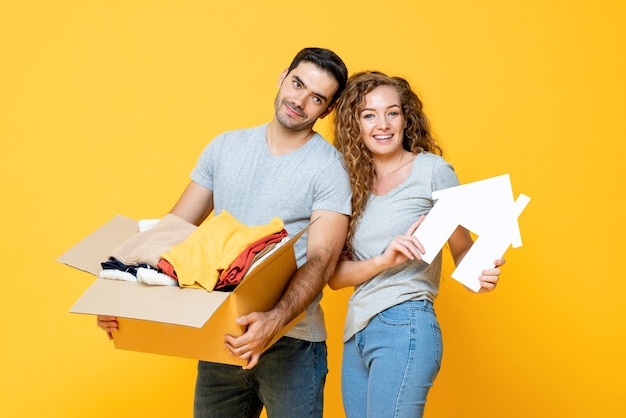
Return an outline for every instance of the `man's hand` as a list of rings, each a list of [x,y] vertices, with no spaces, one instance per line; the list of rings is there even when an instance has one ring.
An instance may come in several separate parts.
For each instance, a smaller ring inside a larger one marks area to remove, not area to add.
[[[228,348],[232,355],[244,360],[248,360],[248,364],[242,367],[245,369],[251,369],[257,364],[262,353],[269,344],[280,329],[278,323],[270,312],[254,312],[236,319],[237,324],[246,327],[246,332],[237,338],[230,335],[225,335],[225,347]]]
[[[119,329],[119,325],[117,321],[116,317],[111,316],[107,316],[97,315],[97,325],[104,330],[107,334],[109,341],[113,339],[112,333],[115,332]]]

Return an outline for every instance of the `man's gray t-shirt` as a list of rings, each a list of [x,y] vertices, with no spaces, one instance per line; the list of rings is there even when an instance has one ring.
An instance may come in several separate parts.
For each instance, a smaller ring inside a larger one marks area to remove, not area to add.
[[[420,153],[415,159],[409,177],[403,182],[384,196],[370,195],[364,212],[353,237],[353,245],[356,261],[372,258],[383,253],[391,241],[398,235],[405,234],[409,227],[423,214],[427,214],[433,206],[432,192],[459,185],[458,179],[451,166],[442,157],[429,153]],[[439,286],[441,267],[441,251],[430,264],[420,261],[409,261],[385,270],[356,288],[350,299],[344,333],[344,341],[348,340],[357,332],[363,329],[374,316],[388,308],[406,301],[425,299],[433,301],[437,295]]]
[[[309,224],[312,210],[327,210],[349,215],[351,211],[351,193],[349,179],[342,163],[342,158],[335,148],[316,133],[300,148],[287,154],[276,156],[269,151],[266,141],[267,124],[256,127],[226,132],[219,135],[206,146],[191,174],[191,180],[213,191],[214,207],[216,215],[225,209],[238,220],[248,226],[264,225],[277,215],[283,221],[290,236],[297,234]],[[310,341],[323,341],[326,337],[323,314],[319,304],[322,294],[307,308],[307,316],[286,334],[290,337]],[[309,234],[305,233],[294,245],[297,267],[302,266],[306,260],[306,241]]]

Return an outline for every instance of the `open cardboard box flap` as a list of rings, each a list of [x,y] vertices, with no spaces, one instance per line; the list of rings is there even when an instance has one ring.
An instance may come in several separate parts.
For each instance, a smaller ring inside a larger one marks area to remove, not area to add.
[[[266,311],[272,308],[279,299],[297,268],[293,246],[306,230],[306,228],[273,252],[251,271],[233,292],[211,291],[171,286],[153,286],[137,283],[105,279],[97,279],[71,307],[70,313],[117,316],[120,330],[113,335],[116,348],[197,359],[235,365],[245,365],[245,361],[232,357],[224,347],[224,334],[240,336],[245,330],[235,323],[235,318],[256,311]],[[106,260],[113,249],[139,231],[137,221],[118,215],[57,258],[59,262],[97,276],[101,269],[100,263]],[[277,335],[276,340],[304,317],[303,313],[289,324]]]

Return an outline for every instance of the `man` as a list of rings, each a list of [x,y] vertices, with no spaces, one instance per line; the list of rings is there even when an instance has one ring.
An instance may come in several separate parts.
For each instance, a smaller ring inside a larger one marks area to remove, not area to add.
[[[216,215],[225,209],[241,222],[249,226],[265,224],[278,215],[291,236],[315,220],[307,233],[294,245],[298,269],[281,299],[270,311],[249,313],[236,321],[247,329],[241,337],[225,336],[225,345],[233,355],[249,361],[245,367],[199,361],[194,406],[195,417],[258,417],[264,405],[269,417],[322,417],[324,383],[327,372],[324,318],[319,304],[323,288],[333,272],[345,239],[350,211],[350,184],[340,156],[332,146],[313,130],[314,122],[330,113],[347,80],[347,70],[342,60],[332,51],[318,48],[305,48],[296,55],[288,69],[281,74],[274,104],[275,117],[266,125],[222,133],[207,145],[191,174],[191,180],[171,212],[198,226],[213,210]],[[277,333],[305,309],[307,316],[273,345],[264,351]],[[118,325],[113,317],[98,317],[98,325],[108,332],[114,332]]]

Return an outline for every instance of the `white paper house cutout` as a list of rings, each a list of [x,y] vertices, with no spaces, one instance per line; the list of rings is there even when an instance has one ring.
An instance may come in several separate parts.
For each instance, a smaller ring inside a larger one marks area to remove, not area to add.
[[[502,257],[510,245],[515,248],[522,246],[521,236],[517,219],[531,199],[523,193],[514,201],[509,174],[495,177],[434,192],[432,198],[437,201],[429,213],[413,235],[417,237],[427,251],[422,257],[424,261],[430,263],[440,251],[456,228],[461,225],[478,236],[475,242],[451,276],[475,292],[480,289],[479,277],[482,270],[493,267],[493,261]]]

